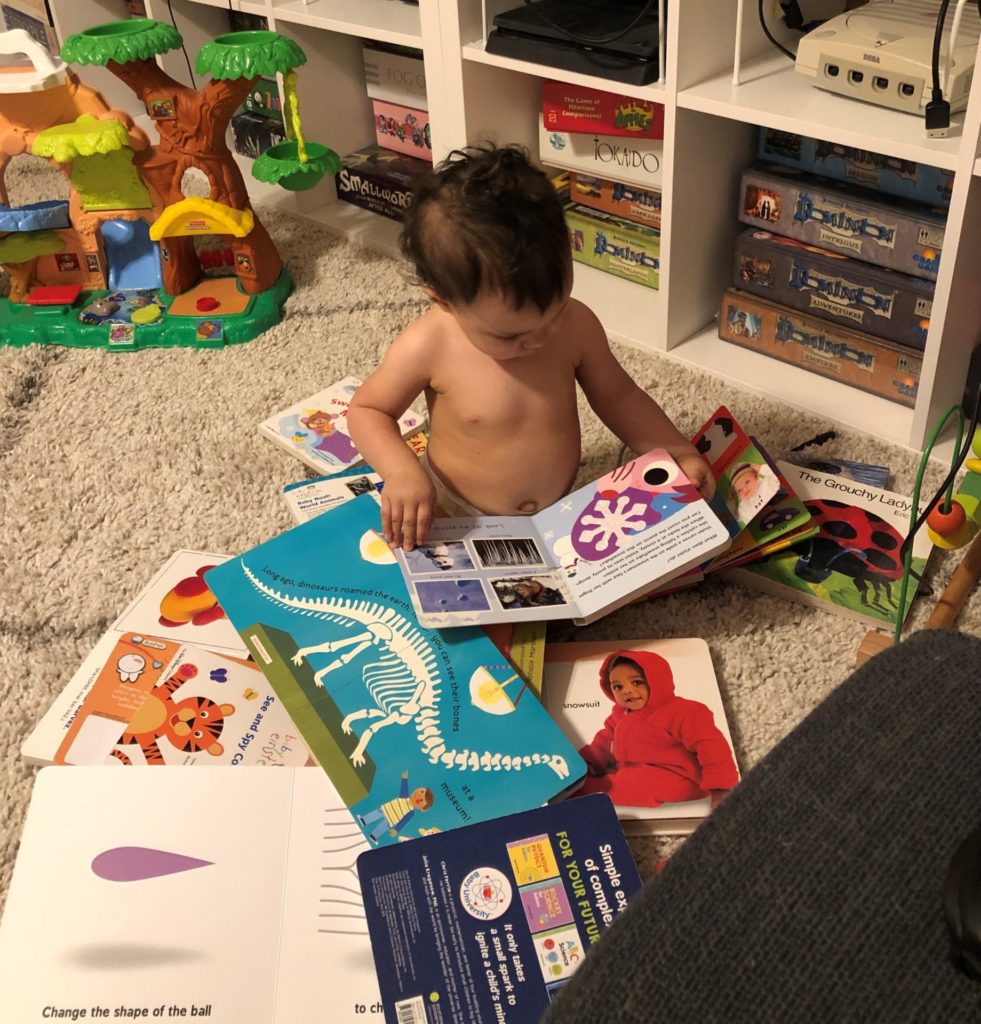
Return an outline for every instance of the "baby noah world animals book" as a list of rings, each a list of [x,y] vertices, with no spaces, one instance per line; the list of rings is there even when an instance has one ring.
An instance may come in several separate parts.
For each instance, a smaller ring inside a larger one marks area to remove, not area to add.
[[[819,533],[749,565],[725,571],[726,578],[789,600],[820,607],[864,622],[873,627],[896,625],[903,568],[899,551],[909,531],[912,505],[911,497],[828,473],[779,461],[779,468],[819,525]],[[925,530],[920,530],[912,542],[912,571],[922,574],[933,546]],[[909,586],[905,611],[909,610],[916,583]]]
[[[455,630],[444,635],[421,627],[415,618],[394,555],[378,532],[378,505],[365,493],[211,570],[205,578],[314,755],[372,844],[383,845],[540,805],[571,786],[584,774],[585,764],[507,660],[481,629]]]
[[[730,545],[730,532],[667,452],[657,449],[640,456],[531,516],[436,519],[424,543],[409,552],[395,550],[420,623],[433,628],[523,620],[572,619],[581,624],[591,622],[706,561]]]

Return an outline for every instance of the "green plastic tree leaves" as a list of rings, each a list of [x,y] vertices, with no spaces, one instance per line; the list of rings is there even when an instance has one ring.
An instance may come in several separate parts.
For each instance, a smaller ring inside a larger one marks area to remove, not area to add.
[[[302,49],[292,40],[271,31],[240,31],[222,35],[205,44],[198,53],[195,64],[195,71],[200,75],[209,75],[214,79],[251,79],[259,76],[272,77],[277,73],[284,73],[305,63],[306,57]]]
[[[47,229],[13,234],[0,238],[0,264],[10,264],[14,265],[26,262],[39,256],[56,253],[65,249],[66,245],[62,238],[53,231]]]
[[[114,152],[128,145],[128,132],[121,122],[113,119],[98,119],[88,114],[82,114],[73,122],[53,126],[38,133],[32,146],[32,153],[37,156],[50,158],[61,164],[68,163],[80,156],[89,156]]]
[[[180,47],[183,41],[174,26],[150,19],[130,19],[98,25],[71,36],[65,41],[61,51],[62,59],[68,63],[89,64],[104,66],[111,62],[122,64],[134,61],[151,60],[157,55]]]

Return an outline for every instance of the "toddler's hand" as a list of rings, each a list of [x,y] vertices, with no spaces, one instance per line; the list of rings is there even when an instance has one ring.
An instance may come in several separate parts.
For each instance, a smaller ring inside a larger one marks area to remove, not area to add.
[[[389,544],[402,547],[409,552],[418,544],[424,542],[433,517],[436,501],[435,487],[422,467],[415,467],[410,471],[397,473],[385,479],[381,495],[381,513],[383,533]]]
[[[688,478],[694,483],[700,494],[707,501],[712,499],[716,488],[714,477],[708,465],[698,454],[678,454],[675,458],[679,466]]]

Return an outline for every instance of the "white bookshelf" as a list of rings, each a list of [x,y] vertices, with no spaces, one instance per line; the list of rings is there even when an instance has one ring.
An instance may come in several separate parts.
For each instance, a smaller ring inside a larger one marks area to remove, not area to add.
[[[976,76],[966,111],[956,116],[948,139],[927,139],[921,119],[818,90],[766,41],[756,21],[755,0],[666,0],[665,66],[660,83],[620,90],[665,104],[665,128],[661,288],[655,291],[576,264],[575,293],[595,309],[611,337],[647,351],[659,352],[848,427],[914,449],[922,448],[938,413],[961,397],[970,352],[981,337],[977,276],[981,252],[981,75]],[[731,281],[739,176],[753,156],[758,125],[792,131],[954,170],[955,182],[916,409],[911,410],[718,340],[714,322],[722,291]],[[370,107],[364,89],[360,51],[362,38],[416,47],[424,52],[435,158],[481,137],[521,142],[536,152],[541,80],[549,77],[598,88],[617,89],[610,81],[486,53],[484,17],[517,4],[520,0],[423,0],[417,5],[390,0],[231,0],[234,9],[265,16],[272,28],[296,40],[309,58],[299,72],[299,99],[306,132],[341,153],[373,141]],[[305,193],[290,193],[263,185],[246,176],[255,197],[294,212],[358,242],[390,254],[397,254],[397,224],[338,201],[331,181]],[[203,42],[227,29],[228,0],[173,0],[173,12],[192,61]],[[60,37],[125,15],[124,0],[51,0]],[[118,105],[133,110],[133,95],[104,70],[85,68],[82,75]],[[179,50],[161,59],[170,74],[187,81],[185,58]],[[166,0],[147,0],[150,16],[170,21]]]

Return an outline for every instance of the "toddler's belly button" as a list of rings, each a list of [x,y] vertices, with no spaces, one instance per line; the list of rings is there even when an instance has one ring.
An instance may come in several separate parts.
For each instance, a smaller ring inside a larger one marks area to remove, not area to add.
[[[538,503],[533,500],[528,500],[518,505],[518,511],[522,513],[533,513],[537,511],[539,507]]]

